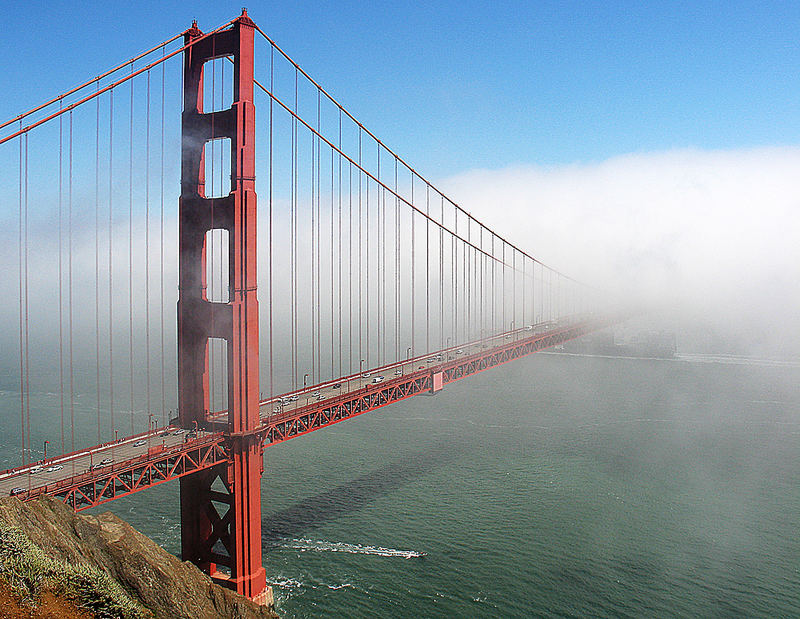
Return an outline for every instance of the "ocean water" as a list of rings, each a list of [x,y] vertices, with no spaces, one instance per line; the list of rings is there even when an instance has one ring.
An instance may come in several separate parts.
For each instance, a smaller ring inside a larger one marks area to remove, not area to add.
[[[540,353],[447,387],[437,396],[414,398],[267,449],[262,493],[265,567],[283,617],[800,617],[800,364],[727,357],[690,356],[673,360],[622,359]],[[179,549],[177,484],[167,484],[107,506],[174,553]]]

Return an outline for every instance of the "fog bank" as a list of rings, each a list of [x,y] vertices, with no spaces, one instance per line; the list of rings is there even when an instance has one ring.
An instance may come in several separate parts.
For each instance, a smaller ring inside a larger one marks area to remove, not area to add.
[[[796,179],[800,168],[800,146],[724,151],[679,150],[630,154],[603,161],[556,166],[523,165],[497,170],[474,170],[440,181],[440,187],[464,208],[517,245],[564,272],[635,301],[664,311],[657,321],[667,320],[720,348],[729,348],[731,352],[787,356],[800,354],[800,186]]]

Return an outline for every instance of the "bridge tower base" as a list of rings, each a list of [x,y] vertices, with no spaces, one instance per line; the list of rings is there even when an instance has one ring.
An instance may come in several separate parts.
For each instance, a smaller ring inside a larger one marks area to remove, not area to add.
[[[267,591],[262,561],[260,478],[263,472],[263,448],[256,430],[259,424],[259,379],[256,233],[255,150],[255,110],[253,102],[254,25],[245,12],[228,28],[205,36],[195,24],[184,35],[184,103],[182,119],[182,161],[179,218],[178,380],[179,394],[179,421],[184,428],[203,427],[209,420],[208,356],[209,338],[219,338],[227,342],[228,463],[180,479],[182,557],[197,564],[219,582],[252,599],[261,600]],[[227,109],[203,113],[203,69],[206,62],[225,57],[233,59],[233,104]],[[211,229],[227,231],[229,240],[227,302],[209,300],[206,288],[206,247]],[[224,197],[206,197],[204,171],[204,148],[208,141],[227,137],[231,144],[231,192]]]

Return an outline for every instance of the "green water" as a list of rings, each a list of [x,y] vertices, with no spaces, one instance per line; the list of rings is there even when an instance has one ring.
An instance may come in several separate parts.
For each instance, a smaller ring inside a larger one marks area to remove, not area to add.
[[[266,450],[263,490],[264,563],[283,617],[742,617],[800,617],[800,364],[758,364],[735,359],[635,360],[539,354],[452,385],[436,397],[417,397]],[[108,506],[173,552],[178,552],[177,484],[168,484]]]

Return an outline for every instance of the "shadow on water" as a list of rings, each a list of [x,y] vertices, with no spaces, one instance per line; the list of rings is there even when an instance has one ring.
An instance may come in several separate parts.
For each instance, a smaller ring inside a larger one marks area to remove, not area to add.
[[[457,456],[462,448],[452,443],[435,445],[430,448],[395,461],[383,467],[365,474],[337,487],[310,497],[284,510],[273,514],[262,520],[262,539],[266,550],[278,545],[281,540],[287,538],[301,537],[306,531],[331,521],[343,515],[357,511],[376,499],[396,490],[404,485],[429,473]]]

